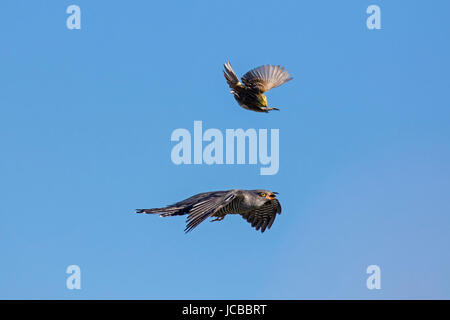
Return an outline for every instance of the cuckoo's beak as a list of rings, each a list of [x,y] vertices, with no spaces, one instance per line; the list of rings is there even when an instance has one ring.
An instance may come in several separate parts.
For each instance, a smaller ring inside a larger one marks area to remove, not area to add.
[[[278,192],[277,192],[273,192],[271,193],[270,193],[265,197],[269,200],[275,199],[277,193],[278,195]]]

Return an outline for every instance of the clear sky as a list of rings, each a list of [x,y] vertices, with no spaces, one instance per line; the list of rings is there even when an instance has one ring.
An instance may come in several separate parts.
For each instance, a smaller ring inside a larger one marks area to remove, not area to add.
[[[0,153],[0,298],[81,299],[115,298],[158,299],[336,299],[367,299],[450,298],[450,199],[450,100],[449,95],[450,51],[448,15],[450,7],[449,1],[151,1],[0,1]],[[194,120],[202,121],[204,129],[280,129],[280,166],[277,175],[259,175],[259,165],[174,165],[170,156],[174,144],[169,138],[177,127],[193,131]],[[184,234],[185,217],[162,218],[135,214],[133,209],[165,206],[200,192],[236,188],[278,190],[283,211],[270,230],[261,235],[239,216],[230,216],[221,222],[205,222],[189,234]],[[282,64],[295,79],[267,93],[269,103],[282,111],[262,114],[241,109],[230,94],[221,69],[228,58],[239,75],[262,64]],[[66,267],[77,264],[81,269],[81,290],[66,289]],[[366,8],[373,3],[381,7],[381,30],[368,30]],[[81,8],[81,30],[68,30],[66,8],[73,3]],[[381,270],[381,290],[369,290],[366,285],[368,265],[378,265]]]

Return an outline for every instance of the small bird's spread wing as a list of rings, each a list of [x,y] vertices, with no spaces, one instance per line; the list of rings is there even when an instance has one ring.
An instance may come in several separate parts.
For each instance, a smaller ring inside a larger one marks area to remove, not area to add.
[[[266,228],[270,229],[276,217],[276,215],[281,213],[281,205],[277,199],[272,199],[264,204],[259,208],[244,214],[242,214],[243,218],[247,220],[251,225],[253,227],[257,230],[261,229],[261,232],[265,232]]]
[[[237,76],[232,67],[230,62],[228,62],[224,64],[224,75],[228,84],[231,89],[233,89],[237,86],[243,85],[239,82],[239,80]]]
[[[279,86],[284,83],[293,79],[288,72],[289,71],[284,70],[284,67],[269,65],[264,65],[251,70],[244,75],[241,80],[246,86],[251,88],[258,92],[263,93],[271,89]]]
[[[211,194],[193,205],[189,212],[189,215],[187,219],[187,224],[184,232],[189,232],[197,226],[206,219],[214,215],[218,211],[234,200],[235,200],[238,195],[238,192],[234,190],[229,190],[231,191],[218,193],[218,192],[211,193]]]

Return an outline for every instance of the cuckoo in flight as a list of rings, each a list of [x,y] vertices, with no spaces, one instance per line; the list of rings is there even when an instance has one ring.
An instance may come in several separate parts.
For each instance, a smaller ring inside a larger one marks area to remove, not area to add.
[[[184,200],[163,208],[145,209],[137,209],[136,213],[158,214],[162,217],[184,215],[188,215],[185,232],[189,232],[209,217],[215,217],[214,221],[220,221],[224,219],[227,214],[239,214],[246,220],[257,230],[264,232],[266,228],[270,229],[277,215],[281,213],[281,206],[276,197],[277,192],[273,192],[266,190],[244,190],[235,189],[227,191],[218,191],[201,193]]]
[[[234,97],[241,107],[250,110],[258,112],[268,112],[271,110],[279,110],[278,108],[268,107],[267,99],[264,93],[293,79],[283,67],[270,65],[264,65],[251,70],[242,77],[240,82],[229,61],[224,66],[224,75]]]

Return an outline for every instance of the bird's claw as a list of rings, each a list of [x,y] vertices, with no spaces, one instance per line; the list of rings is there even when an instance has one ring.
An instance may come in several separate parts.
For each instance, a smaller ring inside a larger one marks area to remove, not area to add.
[[[225,217],[226,216],[223,216],[219,217],[215,218],[217,219],[211,220],[211,222],[219,221],[222,221]]]

